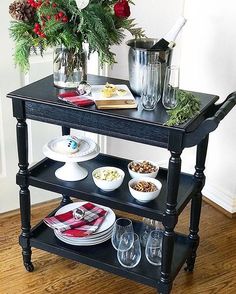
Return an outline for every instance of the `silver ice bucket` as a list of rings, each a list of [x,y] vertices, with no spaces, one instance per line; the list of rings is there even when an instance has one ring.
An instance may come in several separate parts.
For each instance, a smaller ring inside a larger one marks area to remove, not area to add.
[[[163,89],[164,78],[165,76],[166,67],[171,64],[172,50],[173,49],[169,49],[165,51],[156,50],[150,49],[157,41],[157,39],[145,38],[139,39],[133,39],[126,42],[126,44],[130,47],[129,50],[128,60],[129,62],[129,80],[132,91],[136,94],[140,96],[141,92],[142,78],[144,66],[149,63],[153,63],[157,61],[161,62],[161,89]]]

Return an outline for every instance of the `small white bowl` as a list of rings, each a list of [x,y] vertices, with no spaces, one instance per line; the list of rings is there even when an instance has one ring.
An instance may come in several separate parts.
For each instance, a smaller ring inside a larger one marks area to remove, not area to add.
[[[153,178],[143,177],[144,178],[132,179],[130,180],[128,184],[130,193],[134,198],[140,202],[145,203],[146,203],[154,199],[158,196],[160,192],[162,187],[162,183],[158,180]],[[137,182],[141,182],[140,181],[150,182],[154,184],[157,188],[157,190],[152,192],[144,192],[138,191],[132,188]]]
[[[104,166],[106,167],[101,167],[94,170],[92,173],[93,180],[96,185],[97,186],[101,189],[105,191],[112,191],[120,187],[123,182],[125,175],[124,171],[118,168],[110,166]],[[120,176],[119,178],[112,180],[105,180],[96,178],[94,175],[98,172],[102,171],[103,170],[114,170],[118,172]]]
[[[157,175],[159,170],[159,166],[156,163],[149,160],[137,160],[130,162],[128,165],[128,170],[131,177],[135,179],[139,178],[148,177],[152,178],[156,178]],[[156,171],[151,173],[141,173],[133,171],[130,169],[130,165],[133,163],[139,163],[144,161],[146,161],[152,164],[152,165],[156,167]]]

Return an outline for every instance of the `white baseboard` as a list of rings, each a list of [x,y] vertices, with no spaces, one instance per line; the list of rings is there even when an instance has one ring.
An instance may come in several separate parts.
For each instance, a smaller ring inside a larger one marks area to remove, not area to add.
[[[214,185],[210,184],[207,183],[204,188],[203,191],[203,195],[207,198],[221,207],[225,210],[232,214],[236,212],[236,195],[233,195],[222,190],[218,187]]]

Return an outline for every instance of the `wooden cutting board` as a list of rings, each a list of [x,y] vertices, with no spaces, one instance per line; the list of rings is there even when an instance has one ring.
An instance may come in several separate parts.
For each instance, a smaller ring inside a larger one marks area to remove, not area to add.
[[[115,100],[96,100],[95,103],[97,108],[100,109],[132,109],[137,108],[137,104],[135,100],[133,99],[119,99]]]

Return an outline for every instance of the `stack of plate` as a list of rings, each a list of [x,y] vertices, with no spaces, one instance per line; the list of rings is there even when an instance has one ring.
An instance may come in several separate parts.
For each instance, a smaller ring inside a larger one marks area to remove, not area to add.
[[[116,217],[114,212],[108,207],[101,206],[96,204],[98,206],[106,210],[107,210],[107,214],[103,222],[99,228],[96,232],[89,236],[83,237],[69,237],[62,235],[59,231],[55,230],[54,231],[55,236],[60,240],[65,243],[72,245],[79,246],[90,246],[99,244],[104,242],[110,239],[112,234],[112,232]],[[85,204],[87,202],[78,202],[76,203],[72,203],[65,206],[61,208],[57,211],[55,215],[61,214],[71,210],[73,210]]]

